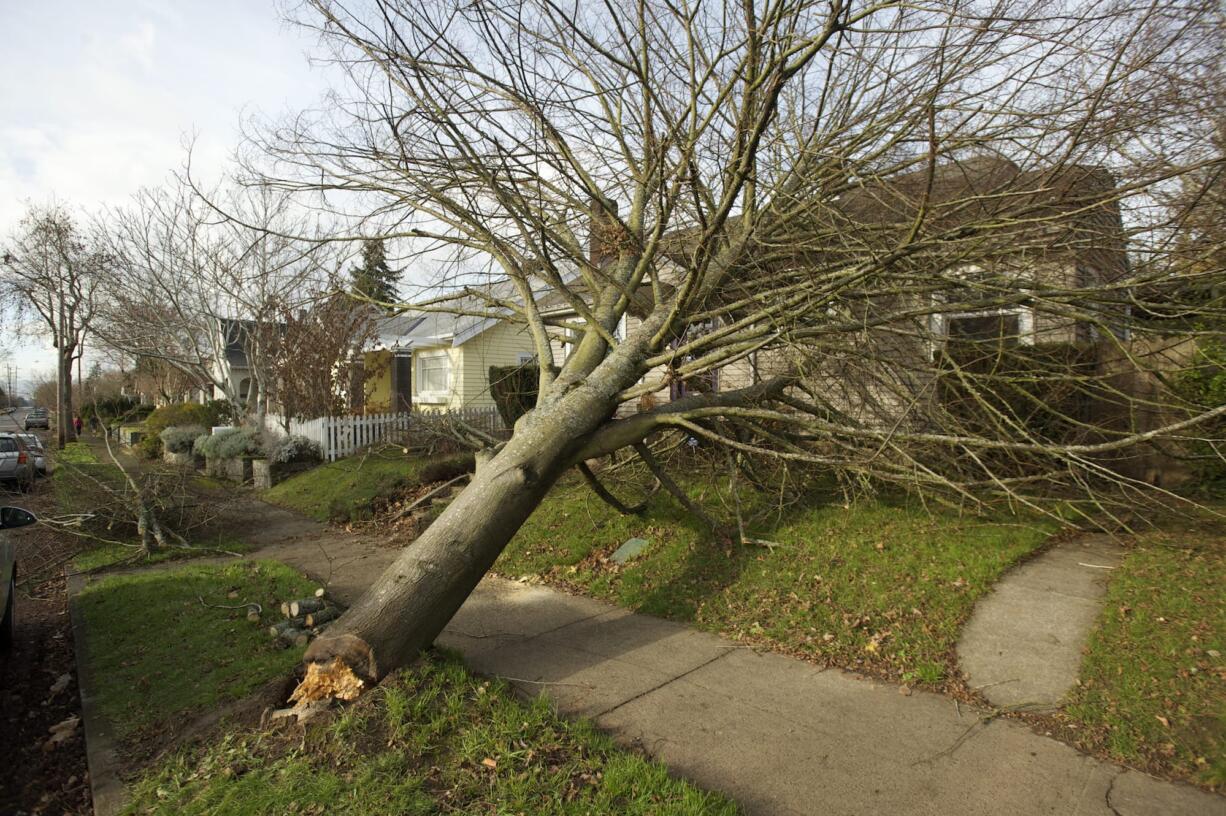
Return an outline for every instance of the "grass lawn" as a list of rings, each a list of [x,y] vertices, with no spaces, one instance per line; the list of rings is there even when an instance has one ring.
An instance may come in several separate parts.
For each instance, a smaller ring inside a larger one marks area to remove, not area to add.
[[[59,463],[76,464],[97,464],[98,460],[88,444],[81,442],[69,442],[65,447],[54,454],[55,461]]]
[[[681,621],[815,661],[867,671],[906,682],[937,686],[947,677],[958,632],[976,601],[1010,565],[1042,545],[1055,528],[1054,523],[1008,518],[987,519],[928,511],[914,502],[858,501],[847,507],[820,493],[753,528],[752,536],[778,543],[772,548],[720,543],[661,491],[643,516],[620,516],[574,479],[559,484],[503,553],[494,570],[512,576],[536,575],[633,609]],[[731,504],[725,485],[690,480],[688,491],[716,507]],[[645,553],[622,567],[607,560],[608,556],[631,536],[650,542]],[[767,500],[742,488],[740,499],[747,506]]]
[[[1080,685],[1063,716],[1082,730],[1081,742],[1125,762],[1187,778],[1211,787],[1226,788],[1226,553],[1226,535],[1208,528],[1144,534],[1112,577],[1102,614],[1083,663]]]
[[[370,517],[370,504],[376,499],[388,497],[396,491],[415,484],[425,461],[405,454],[401,448],[388,446],[373,450],[367,455],[359,455],[324,464],[288,479],[262,494],[264,500],[296,510],[319,521],[347,521]]]
[[[143,730],[167,724],[181,715],[243,696],[273,678],[286,673],[300,660],[301,650],[275,648],[264,628],[280,617],[279,602],[311,593],[316,586],[287,566],[278,563],[244,561],[226,565],[203,565],[104,577],[89,584],[75,600],[88,634],[86,648],[100,709],[122,740]],[[203,602],[216,605],[261,604],[264,611],[261,625],[246,621],[246,609],[222,609],[203,606]]]
[[[233,536],[219,536],[214,539],[201,538],[193,541],[192,548],[174,548],[161,550],[139,560],[139,564],[143,565],[233,553],[247,553],[253,548],[248,542]],[[138,543],[134,542],[108,542],[82,551],[72,560],[72,571],[84,573],[96,572],[131,560],[137,551]]]
[[[663,767],[621,750],[587,724],[562,721],[542,699],[528,705],[515,700],[505,685],[473,677],[454,659],[435,656],[381,684],[324,726],[309,726],[305,737],[291,729],[278,732],[233,731],[208,746],[170,756],[136,783],[127,813],[143,814],[263,816],[277,814],[505,814],[615,816],[732,816],[738,810],[726,800],[669,777]]]
[[[120,508],[127,500],[130,490],[123,474],[113,463],[99,461],[87,444],[71,443],[56,455],[58,464],[49,480],[59,515],[91,514],[91,518],[83,519],[75,530],[82,535],[82,552],[73,560],[72,567],[76,572],[92,572],[127,561],[138,551],[133,521]],[[201,549],[167,549],[145,559],[141,563],[151,563],[215,555],[217,550],[242,553],[251,549],[248,543],[231,535],[219,537],[194,537],[190,544]]]

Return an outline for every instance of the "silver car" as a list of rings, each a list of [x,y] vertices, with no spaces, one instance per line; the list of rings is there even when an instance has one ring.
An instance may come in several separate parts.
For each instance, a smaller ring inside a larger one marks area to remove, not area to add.
[[[27,414],[24,421],[24,429],[28,431],[33,428],[40,428],[49,430],[49,416],[47,408],[33,408]]]
[[[23,440],[14,433],[0,433],[0,482],[11,484],[24,493],[33,487],[36,475],[34,459]]]
[[[42,439],[35,434],[29,433],[18,433],[17,436],[26,443],[27,448],[33,458],[35,470],[38,475],[46,475],[47,471],[47,465],[46,452]]]

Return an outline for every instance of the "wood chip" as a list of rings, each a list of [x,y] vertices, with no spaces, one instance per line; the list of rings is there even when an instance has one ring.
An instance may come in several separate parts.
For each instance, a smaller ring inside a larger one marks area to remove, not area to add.
[[[312,663],[308,665],[306,675],[289,699],[296,703],[296,707],[302,707],[309,703],[322,700],[336,699],[347,701],[355,699],[360,695],[365,685],[364,681],[360,678],[338,657],[326,664]]]

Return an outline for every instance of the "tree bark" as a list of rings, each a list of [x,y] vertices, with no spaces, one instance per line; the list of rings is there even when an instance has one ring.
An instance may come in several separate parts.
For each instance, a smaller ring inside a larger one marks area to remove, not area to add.
[[[73,425],[72,371],[73,349],[65,346],[61,339],[57,344],[57,420],[56,435],[57,447],[61,449],[68,443],[76,439],[75,429]]]
[[[614,407],[610,395],[584,384],[550,405],[541,406],[521,419],[511,440],[473,479],[422,536],[405,549],[372,587],[306,651],[306,662],[327,662],[337,657],[368,683],[373,683],[429,646],[479,583],[503,549],[562,474],[571,466],[583,440],[608,419]]]

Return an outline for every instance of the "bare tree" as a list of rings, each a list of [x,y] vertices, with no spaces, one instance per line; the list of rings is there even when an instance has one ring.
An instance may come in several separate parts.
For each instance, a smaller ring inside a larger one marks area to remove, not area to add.
[[[893,483],[974,504],[991,493],[1034,504],[1045,491],[1076,489],[1090,507],[1108,511],[1111,494],[1139,501],[1148,486],[1112,461],[1141,444],[1192,437],[1226,407],[1172,416],[1147,429],[1129,423],[1136,409],[1162,406],[1119,385],[1100,358],[1111,350],[1119,367],[1135,365],[1137,294],[1179,300],[1174,274],[1219,281],[1222,269],[1161,269],[1129,260],[1163,241],[1163,225],[1150,206],[1160,190],[1188,174],[1222,166],[1199,141],[1213,101],[1186,84],[1216,41],[1211,3],[845,2],[562,4],[547,0],[500,3],[309,0],[302,23],[314,28],[352,79],[351,95],[254,137],[250,168],[262,184],[309,196],[356,220],[350,236],[385,235],[448,272],[414,308],[512,321],[531,334],[539,363],[539,400],[449,508],[308,652],[311,663],[337,658],[368,682],[405,662],[435,637],[562,473],[587,461],[632,447],[669,486],[645,441],[676,432],[739,452],[822,468],[859,483]],[[1094,348],[1097,361],[1033,359],[1024,350],[1056,342],[1073,350]],[[1103,422],[1077,407],[1090,398],[1115,406],[1120,422]],[[1183,136],[1156,142],[1150,137],[1175,123]],[[1220,313],[1221,303],[1198,303],[1201,314]]]
[[[32,311],[51,340],[57,356],[57,443],[60,448],[75,439],[72,365],[80,356],[94,320],[101,282],[112,266],[110,257],[87,240],[72,214],[63,205],[54,204],[46,206],[30,206],[17,232],[1,254],[3,275],[0,279],[0,293],[8,296],[18,310]]]
[[[339,292],[317,293],[313,304],[298,308],[282,307],[274,311],[275,321],[265,324],[263,343],[271,362],[276,397],[287,432],[290,420],[342,415],[348,412],[354,399],[353,389],[361,387],[361,350],[374,331],[374,314],[371,308]]]
[[[292,211],[285,196],[265,189],[229,189],[213,196],[238,217],[222,220],[207,201],[180,179],[167,187],[141,191],[130,206],[113,211],[98,226],[118,261],[116,278],[104,306],[99,331],[110,346],[136,358],[161,361],[230,402],[237,416],[262,413],[273,384],[274,351],[265,347],[265,326],[277,322],[280,310],[307,304],[315,291],[328,285],[336,274],[327,245],[284,237],[284,233],[313,234],[303,213]],[[234,373],[237,348],[249,369],[249,388],[244,391]]]

